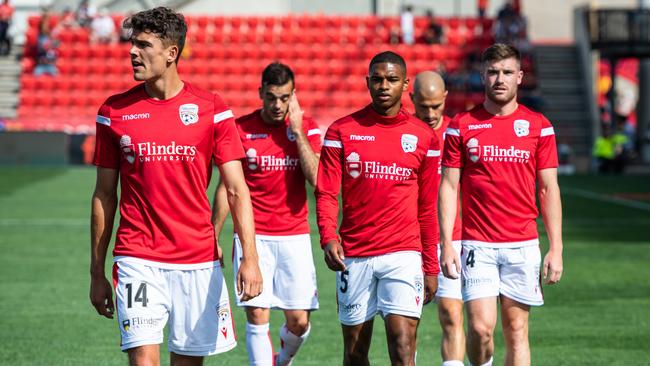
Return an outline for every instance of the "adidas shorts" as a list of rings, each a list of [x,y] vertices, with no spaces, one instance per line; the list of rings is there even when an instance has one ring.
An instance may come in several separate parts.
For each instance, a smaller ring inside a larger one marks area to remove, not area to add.
[[[408,251],[403,251],[370,257],[345,257],[344,262],[347,270],[337,272],[336,282],[339,319],[343,325],[356,325],[361,324],[373,318],[378,313],[382,316],[393,314],[420,318],[424,296],[424,287],[421,256],[420,252]]]
[[[259,260],[259,264],[263,279],[263,292],[258,296],[245,302],[237,298],[237,305],[265,308],[276,308],[286,310],[315,310],[319,308],[315,267],[313,260],[311,239],[309,234],[287,236],[278,236],[256,235],[256,244]],[[241,241],[235,234],[233,255],[235,282],[242,255]]]
[[[143,345],[160,344],[163,340],[163,329],[169,322],[169,351],[182,355],[195,356],[206,356],[228,351],[236,346],[236,338],[226,284],[218,261],[213,267],[187,270],[161,268],[156,266],[156,262],[124,257],[116,260],[113,268],[118,322],[121,334],[121,347],[123,351]]]
[[[445,277],[441,270],[438,276],[438,289],[436,293],[436,299],[441,298],[446,298],[462,300],[461,283],[460,275],[458,279],[452,279]],[[461,241],[453,241],[452,244],[455,251],[459,258],[461,257]],[[438,249],[438,258],[440,258],[441,251],[439,244]]]
[[[461,260],[462,266],[462,292],[464,301],[469,301],[480,298],[503,295],[520,303],[532,306],[543,306],[543,294],[540,279],[541,255],[539,245],[532,245],[515,248],[494,248],[463,243]]]

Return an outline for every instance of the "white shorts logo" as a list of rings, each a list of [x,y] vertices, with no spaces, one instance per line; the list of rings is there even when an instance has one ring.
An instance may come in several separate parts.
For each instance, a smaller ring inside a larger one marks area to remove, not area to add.
[[[466,148],[467,146],[467,153],[469,158],[472,162],[476,162],[480,159],[480,155],[481,155],[479,143],[477,139],[475,138],[471,138],[467,143]]]
[[[530,124],[529,121],[521,119],[517,119],[519,120],[515,120],[513,125],[514,131],[517,137],[523,137],[528,135],[529,133],[529,128]]]
[[[230,311],[229,307],[224,306],[218,308],[217,311],[219,319],[220,327],[220,331],[224,338],[228,338],[228,328],[227,323],[230,317]]]
[[[401,145],[404,152],[407,153],[416,151],[418,139],[417,136],[409,134],[402,134],[401,139]]]
[[[120,140],[120,147],[124,156],[128,163],[133,164],[135,160],[135,151],[134,146],[129,135],[123,135]]]
[[[360,175],[361,171],[361,163],[359,154],[355,152],[352,152],[347,156],[346,161],[346,169],[348,173],[352,178],[356,178]]]
[[[248,165],[249,170],[256,170],[258,166],[257,151],[253,148],[249,148],[246,152],[246,157]]]
[[[185,126],[192,124],[197,123],[199,119],[198,115],[199,109],[198,105],[194,104],[184,104],[179,107],[179,115],[182,122]]]

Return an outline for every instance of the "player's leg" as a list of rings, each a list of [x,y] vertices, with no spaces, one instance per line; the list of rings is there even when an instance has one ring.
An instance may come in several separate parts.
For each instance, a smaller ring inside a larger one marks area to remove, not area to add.
[[[421,268],[421,254],[413,251],[404,251],[378,256],[375,266],[375,274],[378,278],[377,291],[378,312],[384,317],[390,358],[393,365],[413,365],[415,361],[416,339],[417,326],[421,315],[424,297],[424,276]]]
[[[506,345],[505,366],[521,366],[530,365],[530,351],[528,339],[528,322],[530,306],[522,304],[505,296],[501,296],[501,311],[503,332]]]
[[[465,336],[463,324],[463,306],[461,286],[461,278],[453,279],[445,277],[441,272],[438,278],[438,290],[436,294],[436,301],[438,308],[439,321],[442,330],[441,349],[441,354],[443,362],[442,366],[462,366],[465,355]],[[460,259],[461,249],[461,245],[460,241],[454,241],[453,246]],[[437,253],[440,255],[440,248]]]
[[[203,357],[225,352],[234,348],[237,345],[227,286],[220,266],[217,261],[212,267],[199,269],[185,270],[170,270],[169,275],[169,285],[171,289],[171,303],[169,329],[169,349],[173,366],[180,365],[201,365]]]
[[[311,240],[309,234],[286,237],[278,240],[276,254],[276,269],[273,280],[274,293],[273,306],[284,310],[286,323],[280,327],[281,348],[278,354],[277,365],[282,366],[290,364],[293,359],[310,334],[310,311],[318,309],[318,303],[315,267],[313,261]]]
[[[493,336],[497,318],[497,297],[499,293],[500,285],[498,255],[497,249],[468,245],[463,245],[461,258],[462,270],[461,276],[462,280],[462,293],[466,309],[468,325],[466,347],[467,356],[471,364],[475,366],[484,365],[491,365],[494,348]]]
[[[273,347],[269,329],[270,309],[272,307],[273,291],[273,274],[275,270],[276,262],[274,254],[273,254],[275,243],[271,241],[263,240],[256,236],[256,246],[258,254],[260,270],[262,274],[264,285],[262,293],[258,296],[249,301],[244,302],[237,298],[237,305],[245,308],[247,320],[246,329],[246,346],[249,358],[249,365],[269,366],[273,365]],[[242,253],[241,243],[235,234],[233,245],[234,254],[233,256],[234,264],[233,273],[235,277],[240,265]]]
[[[417,328],[420,318],[416,318],[393,314],[390,314],[384,317],[388,349],[392,365],[414,366],[415,362],[416,340]]]
[[[463,364],[465,352],[465,336],[463,326],[463,304],[462,300],[451,298],[441,297],[437,300],[439,320],[442,331],[441,348],[441,354],[443,361],[443,366],[459,366]]]
[[[376,257],[366,257],[362,258],[346,257],[344,261],[346,269],[336,273],[337,299],[338,315],[341,323],[344,343],[344,365],[369,365],[368,354],[371,341],[374,317],[377,312],[377,281],[375,277],[373,268]]]
[[[541,306],[543,302],[543,296],[540,281],[540,271],[541,255],[538,244],[519,248],[500,249],[500,258],[504,258],[500,269],[501,287],[501,306],[502,324],[506,347],[506,365],[530,365],[530,351],[528,339],[528,321],[530,306]]]
[[[168,320],[169,298],[169,289],[164,276],[164,270],[139,263],[120,261],[113,266],[113,278],[115,286],[117,315],[121,336],[121,349],[128,354],[129,364],[133,366],[160,365],[159,345],[163,340],[163,330]]]
[[[343,366],[365,366],[369,365],[368,355],[371,342],[374,320],[371,319],[361,324],[349,326],[342,324],[342,330],[344,342],[344,355]]]

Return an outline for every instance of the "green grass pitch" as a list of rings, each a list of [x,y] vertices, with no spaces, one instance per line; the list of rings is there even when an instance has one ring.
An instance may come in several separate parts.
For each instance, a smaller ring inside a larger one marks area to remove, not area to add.
[[[90,199],[94,183],[94,168],[0,167],[0,334],[0,365],[126,365],[126,356],[119,351],[119,335],[117,322],[98,317],[88,300],[89,224]],[[564,210],[564,276],[559,286],[545,288],[546,305],[532,310],[530,329],[533,365],[648,365],[650,352],[650,177],[606,177],[578,176],[561,178]],[[334,275],[324,265],[312,214],[312,234],[319,286],[321,309],[313,314],[311,336],[298,355],[295,365],[341,365],[342,342],[340,328],[335,311]],[[435,305],[425,307],[418,335],[418,365],[440,365],[439,346],[440,336]],[[239,344],[232,352],[207,359],[206,365],[246,365],[243,311],[234,308]],[[376,319],[370,363],[377,365],[389,365],[382,320]],[[504,350],[501,333],[497,330],[495,364],[502,364]],[[220,239],[229,259],[232,226],[230,222]],[[277,331],[282,322],[280,313],[274,312],[271,324],[275,347],[278,347]],[[232,299],[232,265],[227,263],[226,274]],[[168,364],[166,344],[162,344],[163,364]],[[543,252],[547,242],[542,233]]]

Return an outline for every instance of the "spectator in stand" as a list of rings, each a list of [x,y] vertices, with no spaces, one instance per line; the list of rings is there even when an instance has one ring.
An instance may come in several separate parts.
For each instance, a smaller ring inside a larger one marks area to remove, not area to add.
[[[478,17],[481,18],[485,18],[488,4],[488,0],[479,0],[477,1]]]
[[[34,69],[34,75],[39,76],[45,74],[55,76],[58,74],[58,70],[56,66],[58,42],[51,36],[50,28],[49,24],[50,20],[49,12],[45,11],[41,17],[39,25],[39,34],[37,39],[36,52],[36,65]]]
[[[598,172],[602,174],[606,174],[614,171],[614,163],[616,155],[615,147],[611,132],[611,128],[609,124],[602,124],[602,135],[595,140],[593,151],[593,157],[597,160]]]
[[[525,18],[521,15],[516,1],[508,1],[498,13],[494,28],[494,34],[497,43],[503,43],[512,45],[519,49],[522,53],[526,54],[530,52],[531,47],[527,37],[527,23]]]
[[[76,21],[80,26],[85,27],[89,27],[94,17],[95,17],[96,11],[95,7],[91,6],[88,0],[81,0],[78,7],[76,11]]]
[[[11,40],[9,36],[8,31],[13,14],[14,8],[9,4],[9,0],[3,0],[3,2],[0,6],[0,55],[5,56],[9,54],[11,49]]]
[[[409,45],[413,44],[415,40],[414,35],[414,17],[412,12],[413,8],[410,4],[404,7],[402,12],[400,16],[400,22],[402,38],[402,42]]]
[[[65,7],[62,13],[59,21],[53,29],[51,33],[54,38],[58,38],[58,35],[64,30],[70,30],[79,27],[76,20],[76,16],[75,11],[74,13],[70,7]]]
[[[93,19],[90,26],[91,32],[90,39],[91,43],[98,43],[111,44],[117,42],[117,35],[114,22],[112,18],[109,14],[107,8],[102,8],[99,12],[98,16]]]
[[[430,44],[441,44],[443,40],[443,29],[441,25],[437,23],[434,16],[434,12],[431,10],[427,10],[427,17],[429,21],[428,25],[424,32],[423,39],[425,43]]]

